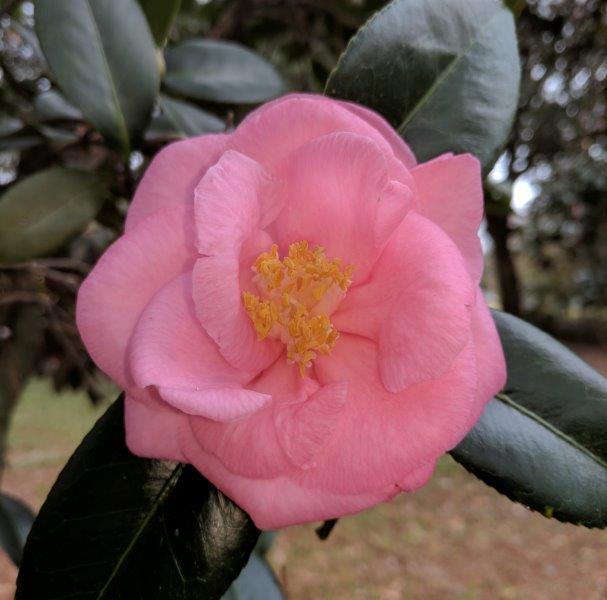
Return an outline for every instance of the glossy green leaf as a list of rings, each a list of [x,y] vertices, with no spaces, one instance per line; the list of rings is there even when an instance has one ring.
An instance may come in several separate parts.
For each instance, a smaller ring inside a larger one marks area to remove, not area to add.
[[[285,91],[284,83],[274,67],[258,55],[244,47],[234,43],[201,39],[191,39],[166,50],[167,72],[165,78],[165,84],[168,89],[183,95],[202,100],[238,104],[259,103],[279,95]]]
[[[252,553],[250,557],[249,561],[238,577],[233,583],[226,594],[223,596],[223,600],[281,600],[284,598],[279,584],[271,568],[263,557],[256,553]]]
[[[446,152],[471,152],[479,158],[485,167],[491,166],[508,135],[517,105],[520,76],[520,66],[512,14],[500,2],[493,0],[393,0],[365,24],[351,40],[327,82],[326,93],[332,96],[358,102],[379,112],[392,124],[410,145],[421,162]]]
[[[124,403],[118,399],[97,423],[78,448],[58,478],[36,520],[26,545],[18,578],[16,600],[75,598],[79,600],[150,600],[154,599],[193,600],[220,598],[244,566],[260,534],[248,516],[191,467],[179,464],[138,458],[129,453],[124,442]]]
[[[36,119],[42,122],[57,120],[78,120],[82,119],[82,113],[76,107],[71,104],[58,92],[54,90],[41,93],[33,99],[34,115]]]
[[[0,546],[8,555],[15,565],[19,566],[21,559],[25,543],[35,517],[31,509],[19,500],[5,494],[0,493]]]
[[[159,103],[164,114],[172,125],[177,133],[181,137],[187,137],[210,133],[216,133],[225,131],[226,126],[224,122],[213,114],[206,112],[187,102],[174,99],[164,95],[160,96]]]
[[[64,168],[56,167],[41,171],[24,179],[13,186],[0,198],[0,262],[10,262],[24,260],[46,255],[58,249],[76,235],[81,232],[94,217],[108,195],[107,191],[95,174]]]
[[[173,21],[179,11],[181,0],[138,0],[146,16],[150,28],[157,46],[162,47],[166,42]]]
[[[53,74],[64,94],[107,139],[128,152],[132,140],[137,138],[147,123],[159,88],[159,76],[153,39],[141,8],[136,0],[35,0],[36,29],[44,52]]]
[[[144,135],[144,140],[152,142],[169,141],[179,139],[185,137],[183,133],[177,130],[175,126],[171,121],[164,113],[160,113],[160,114],[153,116],[149,126]]]
[[[583,361],[551,337],[524,321],[505,313],[493,312],[507,359],[508,381],[503,391],[489,403],[479,421],[468,436],[452,453],[455,459],[482,480],[510,498],[544,514],[562,521],[593,527],[607,527],[607,381]]]

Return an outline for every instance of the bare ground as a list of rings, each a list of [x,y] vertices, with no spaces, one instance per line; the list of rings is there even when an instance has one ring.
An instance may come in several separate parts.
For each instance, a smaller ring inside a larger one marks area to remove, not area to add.
[[[310,526],[293,527],[281,532],[270,553],[270,559],[291,600],[325,599],[504,600],[602,600],[607,598],[607,533],[563,524],[545,518],[509,501],[468,474],[450,459],[445,457],[431,482],[417,493],[400,496],[390,503],[339,521],[329,540],[320,543]],[[77,395],[52,396],[45,384],[39,382],[31,386],[16,415],[10,441],[9,465],[2,484],[4,490],[25,499],[38,509],[59,470],[82,436],[103,409],[93,410]],[[0,553],[0,600],[9,600],[13,597],[16,572],[5,556]],[[607,351],[592,347],[576,346],[574,350],[607,375]]]

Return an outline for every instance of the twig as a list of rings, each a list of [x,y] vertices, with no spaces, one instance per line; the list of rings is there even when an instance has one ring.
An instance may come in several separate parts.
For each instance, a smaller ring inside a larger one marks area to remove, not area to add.
[[[34,292],[22,291],[13,291],[15,292],[4,293],[0,298],[0,305],[12,304],[15,303],[37,303],[47,307],[52,305],[52,300],[46,295]]]
[[[336,524],[339,519],[332,519],[325,521],[322,525],[318,527],[315,531],[320,540],[326,540],[329,536]]]
[[[71,270],[86,274],[90,271],[90,266],[84,262],[69,258],[42,258],[30,261],[8,264],[0,266],[0,270],[26,270],[49,269],[58,269]]]

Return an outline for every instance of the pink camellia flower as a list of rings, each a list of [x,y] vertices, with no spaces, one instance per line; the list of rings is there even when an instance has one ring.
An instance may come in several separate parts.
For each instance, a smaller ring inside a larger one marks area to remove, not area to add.
[[[483,213],[480,167],[475,157],[446,155],[418,166],[409,148],[380,116],[360,106],[311,95],[290,95],[268,103],[249,115],[232,134],[202,136],[171,144],[153,160],[136,193],[128,214],[124,235],[107,250],[80,289],[76,320],[88,351],[97,364],[125,390],[127,446],[139,456],[188,462],[249,513],[259,528],[268,529],[356,512],[423,485],[430,477],[438,457],[455,446],[473,426],[487,401],[505,384],[505,364],[497,333],[479,288],[483,260],[477,232]]]

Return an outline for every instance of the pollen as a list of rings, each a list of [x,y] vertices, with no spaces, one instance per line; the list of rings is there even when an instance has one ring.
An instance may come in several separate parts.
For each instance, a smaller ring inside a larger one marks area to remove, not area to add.
[[[255,274],[253,280],[259,291],[259,295],[248,291],[243,292],[244,307],[254,326],[259,340],[278,339],[285,344],[288,363],[296,364],[302,378],[318,354],[330,354],[339,336],[328,317],[344,296],[350,284],[354,266],[342,267],[340,258],[326,258],[325,250],[321,246],[311,247],[306,240],[290,244],[287,255],[280,259],[278,245],[272,245],[269,251],[263,253],[253,262],[252,269]]]

